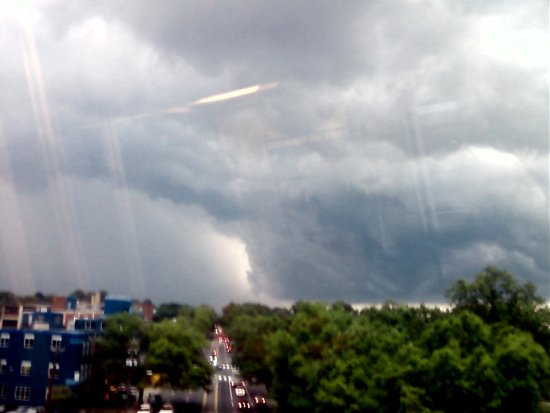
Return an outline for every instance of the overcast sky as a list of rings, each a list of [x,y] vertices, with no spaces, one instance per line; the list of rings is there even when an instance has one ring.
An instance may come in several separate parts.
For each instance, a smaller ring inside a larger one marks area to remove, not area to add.
[[[469,278],[488,265],[495,265],[539,286],[541,294],[549,296],[549,209],[548,1],[511,1],[245,1],[175,0],[77,1],[36,0],[0,2],[0,289],[22,294],[106,290],[112,295],[220,306],[232,301],[291,302],[298,299],[343,300],[360,303],[391,299],[407,302],[442,302],[448,286],[458,278]]]

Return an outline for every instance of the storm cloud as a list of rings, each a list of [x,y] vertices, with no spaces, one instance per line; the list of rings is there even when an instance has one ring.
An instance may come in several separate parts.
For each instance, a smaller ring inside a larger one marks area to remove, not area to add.
[[[447,287],[459,277],[469,277],[488,265],[497,265],[538,286],[542,294],[549,296],[548,121],[548,66],[543,56],[548,42],[545,2],[472,2],[420,1],[364,2],[220,3],[208,1],[87,1],[72,3],[51,0],[0,10],[1,27],[0,164],[0,282],[3,288],[23,293],[102,289],[139,298],[220,305],[229,301],[256,300],[272,303],[301,299],[346,300],[359,303],[394,299],[413,302],[442,300]],[[241,96],[205,104],[199,99],[236,90],[246,91]]]

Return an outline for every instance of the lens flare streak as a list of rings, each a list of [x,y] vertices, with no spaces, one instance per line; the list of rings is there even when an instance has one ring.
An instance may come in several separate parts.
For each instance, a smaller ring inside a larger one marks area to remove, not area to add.
[[[46,175],[50,190],[49,194],[56,224],[59,230],[60,238],[64,240],[60,250],[69,271],[76,277],[75,284],[85,289],[89,284],[84,263],[81,242],[77,229],[75,212],[64,176],[61,172],[59,154],[59,142],[53,127],[45,89],[41,66],[37,51],[34,33],[30,24],[22,24],[23,38],[21,45],[24,66],[31,103],[33,109],[38,138],[46,171]]]

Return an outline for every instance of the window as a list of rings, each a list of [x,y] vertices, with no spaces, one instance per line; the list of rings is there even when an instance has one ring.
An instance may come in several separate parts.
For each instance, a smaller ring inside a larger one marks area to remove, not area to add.
[[[30,400],[30,387],[26,386],[16,386],[15,391],[15,399],[17,400],[21,400],[26,401]]]
[[[61,349],[62,337],[61,335],[52,335],[51,342],[51,350],[54,351],[59,350]]]
[[[89,378],[89,370],[90,372],[89,365],[87,364],[82,364],[80,370],[80,376],[84,378],[82,379],[86,379]]]
[[[10,338],[10,334],[8,333],[1,333],[0,336],[0,347],[5,347],[3,348],[9,347]]]
[[[33,348],[34,346],[34,334],[25,334],[24,339],[24,348],[29,349]]]
[[[29,376],[31,372],[31,361],[22,361],[21,363],[21,367],[20,374],[23,376]]]
[[[0,362],[0,374],[5,374],[7,371],[7,361],[5,359],[1,359]]]
[[[59,372],[59,363],[55,363],[55,364],[50,362],[49,365],[49,369],[48,373],[50,378],[54,378],[54,379],[58,378]]]
[[[5,399],[7,396],[7,387],[8,387],[6,383],[1,383],[0,386],[0,397],[1,399]]]
[[[82,356],[87,356],[89,353],[89,349],[90,343],[86,342],[85,341],[82,345]]]
[[[74,382],[78,383],[80,380],[80,373],[79,371],[75,371],[74,374]]]

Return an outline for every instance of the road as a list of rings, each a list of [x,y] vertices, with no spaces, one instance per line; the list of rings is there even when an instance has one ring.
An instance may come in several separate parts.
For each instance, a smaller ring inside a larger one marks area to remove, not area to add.
[[[230,383],[233,381],[238,381],[238,371],[233,368],[231,354],[226,351],[224,345],[215,340],[211,344],[211,350],[216,350],[218,362],[217,369],[213,377],[212,390],[207,396],[203,409],[203,413],[233,413],[238,411],[236,407],[236,398]]]
[[[209,350],[205,351],[207,357],[215,349],[218,363],[212,378],[211,390],[207,392],[200,390],[174,391],[165,389],[161,390],[157,389],[146,389],[144,396],[146,401],[149,393],[155,394],[159,394],[164,401],[168,401],[173,405],[174,413],[234,413],[239,412],[237,405],[237,398],[231,385],[231,381],[236,382],[240,381],[237,370],[233,367],[232,362],[231,354],[226,351],[224,344],[219,342],[217,338],[211,341]],[[245,399],[252,405],[252,401],[247,393]],[[255,413],[254,409],[250,409],[246,412]]]

